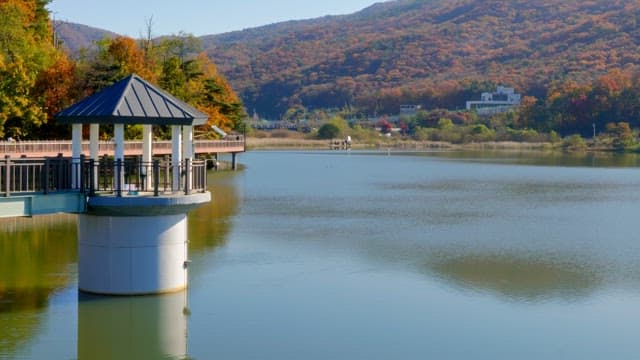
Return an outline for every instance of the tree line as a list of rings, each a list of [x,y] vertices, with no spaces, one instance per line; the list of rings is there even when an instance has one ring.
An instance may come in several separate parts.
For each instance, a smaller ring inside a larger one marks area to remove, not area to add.
[[[459,143],[505,141],[551,143],[574,149],[583,149],[589,146],[601,149],[628,150],[639,150],[638,133],[640,126],[640,72],[616,70],[607,73],[590,83],[580,84],[573,81],[555,82],[539,96],[524,96],[520,105],[506,112],[481,117],[474,111],[447,109],[443,108],[423,109],[412,115],[402,115],[398,117],[379,116],[373,124],[362,111],[352,108],[344,108],[331,114],[321,113],[327,119],[316,135],[320,138],[331,138],[349,135],[358,140],[372,140],[372,134],[362,130],[373,127],[379,132],[389,133],[394,129],[406,138],[422,141],[426,140]],[[465,88],[463,94],[475,94],[495,88],[496,84],[490,82],[472,83]],[[320,111],[288,111],[287,116],[318,116]]]

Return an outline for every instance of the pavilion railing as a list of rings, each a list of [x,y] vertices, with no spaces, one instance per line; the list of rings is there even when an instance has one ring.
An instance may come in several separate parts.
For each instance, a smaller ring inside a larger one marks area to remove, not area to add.
[[[44,194],[78,191],[91,196],[98,194],[112,194],[116,196],[126,196],[148,194],[155,196],[165,194],[205,192],[207,185],[207,168],[205,160],[190,160],[174,163],[167,158],[145,163],[137,159],[115,160],[109,157],[104,157],[97,161],[83,157],[74,159],[60,156],[52,158],[11,158],[7,155],[0,165],[0,195],[5,196],[39,193]]]

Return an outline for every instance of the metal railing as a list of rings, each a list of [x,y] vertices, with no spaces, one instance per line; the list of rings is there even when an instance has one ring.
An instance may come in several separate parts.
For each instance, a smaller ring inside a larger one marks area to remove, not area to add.
[[[205,192],[207,184],[207,168],[205,160],[190,160],[174,163],[167,159],[157,159],[146,164],[136,159],[116,160],[109,157],[104,157],[97,161],[83,157],[74,159],[60,156],[52,158],[25,158],[13,159],[6,155],[4,160],[0,165],[0,193],[6,197],[34,193],[48,194],[59,192],[79,191],[93,196],[99,193],[111,193],[117,196],[130,195],[138,195],[142,193],[153,193],[153,195],[183,193],[188,195],[194,192]]]
[[[72,141],[0,141],[0,153],[7,154],[48,154],[53,157],[59,154],[71,154],[72,150]],[[194,153],[210,153],[220,151],[237,152],[241,152],[245,150],[245,144],[244,137],[239,136],[234,139],[224,140],[198,140],[194,141]],[[171,154],[172,148],[172,141],[154,141],[152,146],[154,154]],[[124,146],[124,152],[128,154],[142,154],[143,145],[141,141],[125,141]],[[115,143],[112,141],[99,141],[99,154],[109,153],[113,154]],[[84,141],[82,145],[82,152],[88,154],[90,150],[90,145],[88,141]]]

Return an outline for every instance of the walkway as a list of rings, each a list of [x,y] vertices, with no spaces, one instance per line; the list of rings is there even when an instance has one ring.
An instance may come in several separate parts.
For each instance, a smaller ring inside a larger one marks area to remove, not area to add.
[[[72,142],[70,141],[0,141],[0,152],[13,158],[24,156],[31,158],[55,157],[61,154],[66,157],[72,156]],[[245,144],[243,136],[239,136],[234,140],[198,140],[194,141],[195,154],[232,153],[245,152]],[[172,141],[155,141],[153,144],[153,155],[171,155],[172,151]],[[142,155],[142,141],[125,141],[124,152],[125,156]],[[114,154],[114,142],[106,141],[102,141],[99,145],[99,154]],[[83,154],[89,156],[89,141],[83,142]]]

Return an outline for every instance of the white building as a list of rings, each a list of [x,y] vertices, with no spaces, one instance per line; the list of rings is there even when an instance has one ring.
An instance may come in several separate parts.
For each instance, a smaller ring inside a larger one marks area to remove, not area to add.
[[[505,112],[519,105],[521,101],[521,95],[516,93],[515,92],[514,88],[510,88],[501,86],[498,86],[497,91],[492,93],[486,92],[481,94],[481,101],[466,101],[466,110],[475,110],[480,115],[490,115]]]

